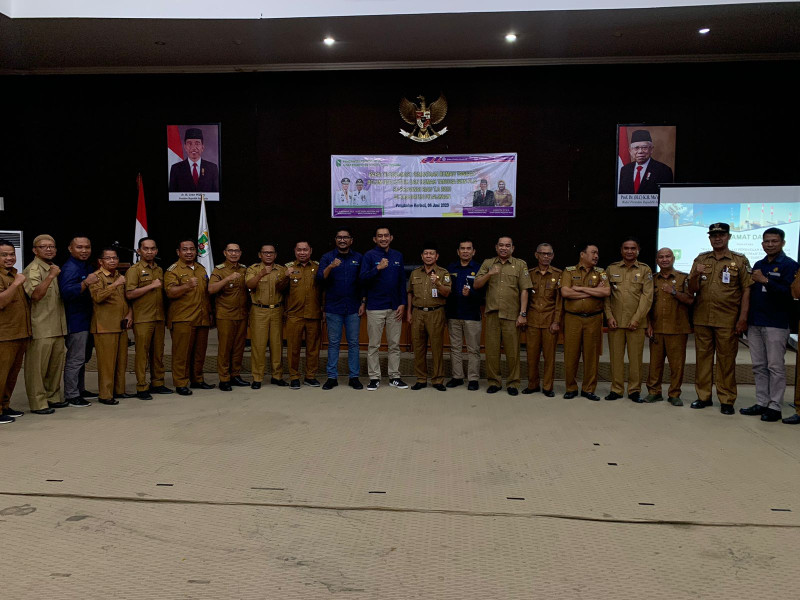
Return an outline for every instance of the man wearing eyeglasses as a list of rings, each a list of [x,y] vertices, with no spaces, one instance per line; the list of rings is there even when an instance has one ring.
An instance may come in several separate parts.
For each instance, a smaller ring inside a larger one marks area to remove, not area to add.
[[[55,408],[64,408],[69,404],[64,401],[61,388],[61,382],[66,352],[64,340],[67,333],[67,326],[63,303],[59,289],[57,278],[61,269],[53,263],[56,253],[55,240],[49,235],[44,234],[36,237],[33,243],[34,260],[22,271],[26,278],[24,289],[31,302],[31,315],[32,339],[25,356],[25,384],[31,412],[38,414],[52,414]]]
[[[327,325],[328,355],[326,370],[328,380],[322,385],[322,390],[329,390],[338,385],[338,361],[343,327],[347,341],[349,385],[354,389],[363,389],[363,385],[359,380],[360,363],[359,342],[360,320],[365,311],[359,278],[362,260],[362,255],[352,250],[353,238],[350,228],[341,228],[336,232],[335,241],[336,249],[324,254],[321,258],[316,277],[324,289],[324,313]]]

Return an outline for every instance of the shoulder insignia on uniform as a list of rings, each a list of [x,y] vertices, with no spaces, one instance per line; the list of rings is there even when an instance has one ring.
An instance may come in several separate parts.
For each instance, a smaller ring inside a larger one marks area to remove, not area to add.
[[[225,263],[220,263],[222,264],[215,265],[215,268],[219,268],[220,269],[224,268]]]
[[[603,269],[600,267],[596,267],[595,265],[594,270],[596,272],[603,272]]]
[[[167,271],[171,271],[175,269],[177,265],[177,263],[174,263],[168,267],[167,270]]]
[[[319,263],[320,262],[313,260],[309,262],[314,265],[318,267]]]
[[[285,267],[288,268],[294,265],[294,261],[290,261],[285,264]]]
[[[444,275],[443,279],[445,283],[450,283],[450,278],[449,274],[445,274],[447,275]]]
[[[567,268],[566,266],[566,271],[574,271],[576,270],[576,266],[568,266]]]
[[[652,280],[653,278],[652,272],[647,274],[647,278],[648,280]]]

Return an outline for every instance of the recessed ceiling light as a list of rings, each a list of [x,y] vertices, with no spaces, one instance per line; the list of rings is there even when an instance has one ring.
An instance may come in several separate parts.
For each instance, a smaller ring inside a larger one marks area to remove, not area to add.
[[[324,44],[328,45],[329,46],[333,45],[335,43],[335,39],[329,36],[323,40]]]
[[[505,40],[508,42],[515,42],[517,39],[517,35],[513,33],[510,33],[505,36]]]
[[[702,28],[697,31],[701,34],[706,34],[710,32],[710,29],[708,28]]]

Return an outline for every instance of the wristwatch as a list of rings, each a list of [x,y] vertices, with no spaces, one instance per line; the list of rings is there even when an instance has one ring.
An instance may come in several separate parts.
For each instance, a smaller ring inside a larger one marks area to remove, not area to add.
[[[519,313],[519,316],[526,317],[527,317],[527,312],[523,311]]]

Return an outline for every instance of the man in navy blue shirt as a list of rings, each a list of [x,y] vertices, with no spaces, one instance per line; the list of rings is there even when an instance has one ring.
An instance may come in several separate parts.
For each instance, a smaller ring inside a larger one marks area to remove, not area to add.
[[[358,378],[360,369],[359,340],[360,320],[365,310],[360,289],[359,278],[363,255],[351,250],[353,237],[349,228],[344,227],[337,231],[335,239],[336,249],[323,255],[321,259],[316,277],[325,292],[324,312],[327,325],[328,349],[327,370],[327,381],[322,385],[322,390],[329,390],[337,386],[339,352],[343,327],[347,338],[348,354],[349,386],[355,389],[364,389]]]
[[[785,244],[785,231],[774,227],[765,230],[762,236],[762,247],[766,253],[765,257],[754,264],[752,272],[754,283],[751,288],[748,321],[747,338],[751,356],[756,388],[756,404],[738,411],[744,415],[760,415],[762,421],[774,422],[781,419],[781,409],[786,385],[785,370],[785,352],[789,331],[789,324],[792,307],[791,285],[799,265],[782,251]]]
[[[370,381],[366,389],[373,391],[379,387],[381,375],[379,357],[379,348],[383,332],[385,327],[388,349],[388,373],[390,385],[405,390],[409,386],[399,377],[400,353],[399,344],[406,301],[406,290],[403,258],[401,253],[390,248],[393,237],[388,227],[382,225],[377,228],[373,240],[377,246],[366,253],[363,258],[360,276],[366,298],[366,307],[369,341],[367,363]]]
[[[92,302],[88,289],[90,285],[98,281],[95,271],[90,265],[91,243],[87,237],[76,236],[71,241],[68,248],[71,256],[62,267],[58,279],[59,288],[63,301],[67,320],[66,353],[64,372],[64,389],[65,399],[71,406],[84,407],[92,405],[86,399],[98,396],[85,390],[85,365],[91,357],[93,345],[89,331],[92,314]]]
[[[463,239],[459,244],[457,254],[460,260],[450,263],[447,268],[452,279],[452,291],[447,300],[446,311],[448,332],[450,337],[452,378],[446,385],[451,388],[463,385],[464,375],[462,346],[466,343],[468,364],[468,389],[474,391],[479,389],[481,319],[480,309],[483,297],[482,290],[474,290],[474,280],[480,265],[474,261],[475,250],[473,242],[469,239]]]

